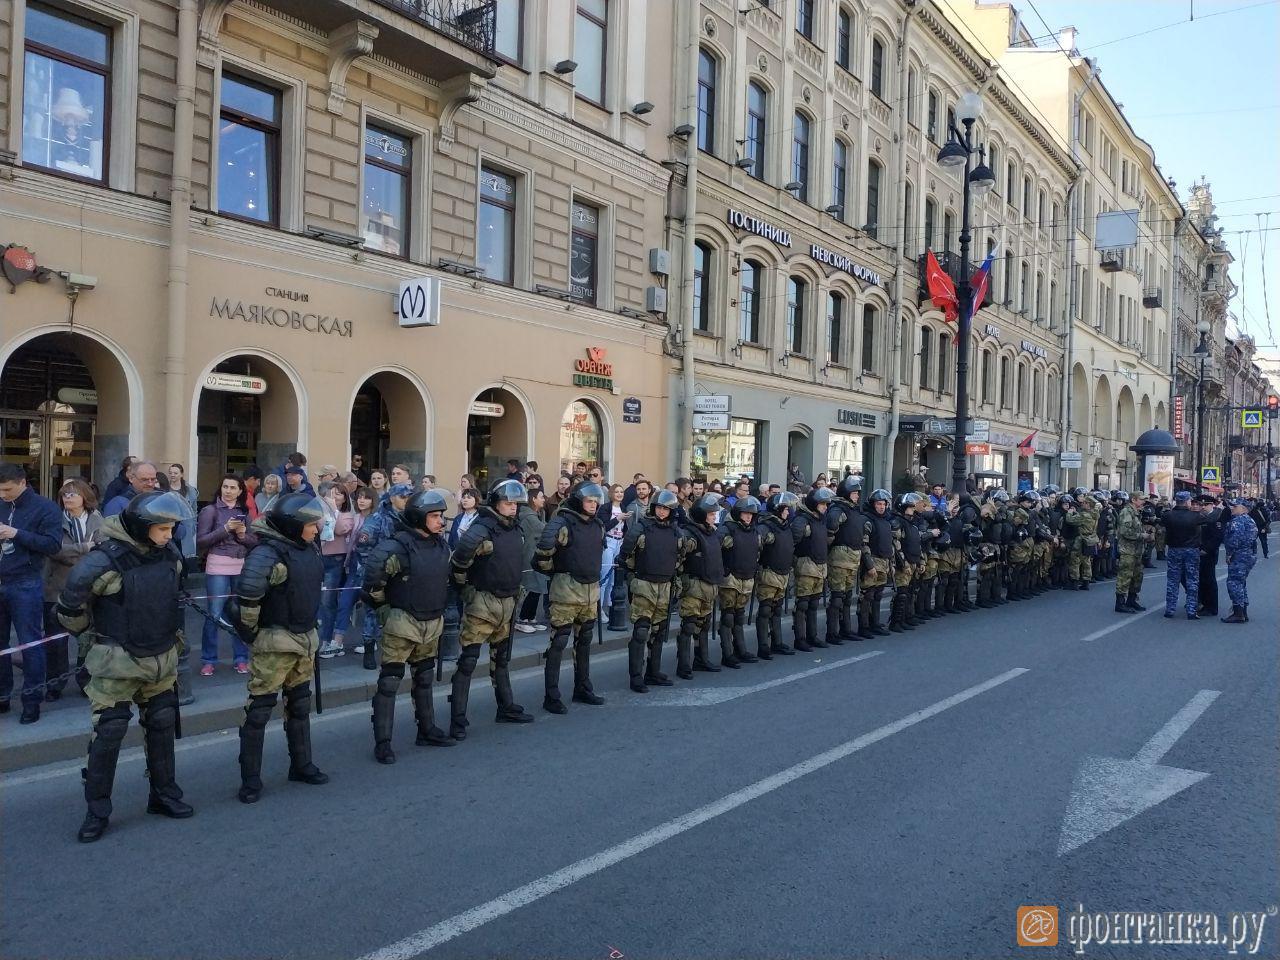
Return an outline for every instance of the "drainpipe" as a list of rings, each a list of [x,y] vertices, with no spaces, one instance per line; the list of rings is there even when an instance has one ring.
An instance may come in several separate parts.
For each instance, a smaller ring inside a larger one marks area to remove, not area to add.
[[[684,2],[681,7],[686,20],[684,34],[686,42],[686,100],[683,111],[684,121],[695,131],[686,138],[685,202],[682,221],[684,236],[681,318],[681,358],[682,389],[679,454],[675,475],[686,475],[692,468],[693,411],[696,379],[694,333],[694,278],[698,169],[697,99],[696,94],[699,48],[698,27],[700,4]]]
[[[184,428],[184,412],[187,408],[185,376],[185,343],[190,231],[191,179],[194,122],[198,10],[196,0],[180,0],[178,12],[178,46],[172,170],[171,176],[166,355],[164,365],[165,393],[165,416],[164,449],[168,460],[185,462],[188,453],[187,432]]]
[[[889,312],[889,321],[892,332],[892,347],[890,359],[890,396],[889,429],[881,459],[881,484],[887,489],[892,489],[893,452],[899,432],[901,393],[900,377],[902,342],[901,332],[902,300],[904,282],[905,210],[903,202],[905,190],[905,142],[908,110],[904,98],[900,96],[901,108],[897,110],[897,122],[894,140],[893,170],[899,189],[894,198],[896,213],[893,290]],[[909,9],[904,18],[897,45],[897,52],[899,69],[897,90],[900,94],[907,90],[908,70],[907,41],[912,18],[922,10],[917,0],[908,0]]]
[[[1171,283],[1169,313],[1170,321],[1169,328],[1171,344],[1171,352],[1168,358],[1170,379],[1167,429],[1172,433],[1174,422],[1174,410],[1177,393],[1178,361],[1179,357],[1178,332],[1178,258],[1180,240],[1187,225],[1188,219],[1185,215],[1176,219],[1170,251],[1170,271]]]
[[[1083,166],[1079,160],[1080,137],[1080,103],[1099,73],[1097,62],[1085,60],[1090,64],[1090,73],[1084,85],[1074,99],[1070,119],[1071,132],[1070,143],[1071,155],[1076,164],[1076,176],[1068,188],[1067,207],[1072,213],[1069,219],[1066,255],[1067,267],[1069,271],[1069,303],[1066,320],[1066,367],[1063,378],[1062,394],[1063,424],[1061,446],[1062,451],[1068,450],[1071,430],[1071,416],[1070,389],[1074,373],[1074,321],[1078,306],[1080,293],[1078,286],[1075,256],[1078,192],[1083,173]],[[1069,487],[1064,478],[1063,488]]]

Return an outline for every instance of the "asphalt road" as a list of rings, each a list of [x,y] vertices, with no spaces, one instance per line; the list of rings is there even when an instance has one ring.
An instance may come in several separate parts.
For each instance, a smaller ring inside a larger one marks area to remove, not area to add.
[[[312,728],[316,760],[333,778],[324,788],[286,783],[283,737],[276,722],[267,740],[266,793],[255,807],[238,804],[235,737],[217,733],[180,744],[179,779],[198,815],[179,823],[145,815],[143,765],[135,752],[121,760],[111,830],[97,845],[74,842],[83,807],[75,763],[5,776],[0,950],[5,958],[390,958],[395,957],[736,958],[1068,956],[1068,910],[1217,912],[1228,934],[1231,911],[1259,911],[1256,956],[1277,956],[1278,845],[1278,558],[1254,568],[1249,625],[1113,614],[1111,583],[935,621],[910,633],[709,675],[642,698],[627,691],[622,653],[601,657],[594,678],[609,703],[555,718],[540,711],[540,672],[525,671],[515,689],[539,721],[523,727],[493,725],[487,681],[475,683],[471,738],[451,750],[413,747],[409,704],[400,699],[396,766],[374,764],[367,708],[328,711]],[[1017,947],[1015,915],[1021,905],[1057,905],[1064,939],[1055,949]],[[1092,945],[1085,956],[1227,956],[1228,946]],[[1160,606],[1164,569],[1149,571],[1143,602]]]

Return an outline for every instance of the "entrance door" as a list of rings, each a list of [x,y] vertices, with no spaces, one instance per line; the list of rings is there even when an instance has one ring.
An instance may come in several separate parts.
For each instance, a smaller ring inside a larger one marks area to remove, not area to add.
[[[0,412],[0,457],[7,461],[18,462],[26,469],[31,482],[38,493],[53,498],[66,480],[76,478],[92,482],[94,418],[55,414],[21,414],[14,412]]]

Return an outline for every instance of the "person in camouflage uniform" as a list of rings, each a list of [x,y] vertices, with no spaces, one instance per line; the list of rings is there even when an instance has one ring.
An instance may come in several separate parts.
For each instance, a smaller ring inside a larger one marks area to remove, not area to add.
[[[913,585],[918,581],[924,558],[920,530],[913,520],[915,510],[927,500],[918,493],[910,492],[900,495],[895,503],[895,511],[891,521],[894,545],[893,581],[895,589],[891,602],[889,628],[892,633],[912,630],[920,622],[914,616],[914,606]]]
[[[1093,582],[1099,582],[1111,578],[1111,551],[1113,540],[1114,511],[1112,503],[1114,495],[1096,489],[1092,495],[1097,507],[1097,524],[1098,550],[1094,563]]]
[[[415,493],[401,511],[402,527],[379,541],[369,554],[361,591],[368,610],[382,623],[382,664],[371,706],[375,759],[384,765],[397,761],[391,743],[394,724],[395,701],[408,664],[412,672],[412,696],[417,722],[417,745],[453,746],[455,742],[434,724],[432,683],[450,577],[450,548],[442,535],[446,505],[443,495],[434,490]]]
[[[490,651],[490,676],[497,708],[494,722],[518,724],[532,723],[534,718],[515,702],[508,671],[512,650],[513,621],[523,570],[525,539],[518,520],[520,504],[527,503],[528,493],[522,482],[507,479],[493,485],[476,519],[459,540],[450,561],[454,586],[460,591],[464,606],[459,636],[460,652],[451,683],[449,736],[458,741],[465,740],[469,723],[467,716],[471,678],[477,664],[480,646],[488,642]]]
[[[534,563],[539,572],[550,574],[550,623],[553,631],[547,652],[544,673],[544,709],[553,714],[568,713],[558,689],[562,655],[572,636],[574,650],[574,677],[573,702],[600,706],[605,700],[595,693],[590,682],[590,653],[592,637],[598,617],[601,567],[605,532],[597,513],[600,504],[607,501],[607,494],[599,484],[585,483],[572,489],[544,530],[536,549]]]
[[[880,622],[880,606],[884,592],[892,577],[897,556],[892,514],[890,510],[891,496],[887,490],[879,488],[873,490],[864,507],[863,536],[864,548],[860,584],[862,593],[859,604],[860,632],[878,636],[887,636],[889,632]]]
[[[808,652],[815,648],[824,648],[829,645],[817,629],[817,615],[822,602],[822,594],[826,583],[829,540],[825,514],[835,495],[831,488],[819,487],[809,491],[790,521],[795,541],[795,556],[794,563],[796,600],[793,612],[793,623],[796,651]],[[835,643],[844,643],[836,636]]]
[[[1031,490],[1031,510],[1030,511],[1033,540],[1033,555],[1031,563],[1031,595],[1038,596],[1048,589],[1054,550],[1054,534],[1050,522],[1050,511],[1047,503],[1038,491]]]
[[[719,494],[705,493],[691,503],[682,533],[689,543],[685,551],[679,608],[681,627],[677,645],[677,676],[683,679],[692,679],[693,671],[720,672],[720,667],[712,663],[708,655],[708,631],[719,589],[725,581],[722,538],[716,526],[723,501]]]
[[[1029,490],[1018,495],[1016,506],[1010,511],[1010,521],[1012,528],[1011,542],[1008,548],[1009,576],[1009,587],[1008,598],[1015,601],[1030,598],[1031,565],[1035,551],[1034,530],[1031,512],[1033,505]]]
[[[1120,491],[1118,497],[1121,507],[1116,519],[1115,534],[1118,545],[1115,612],[1120,613],[1140,612],[1145,609],[1137,600],[1143,581],[1142,555],[1149,541],[1149,534],[1142,520],[1142,510],[1145,505],[1145,496],[1140,491],[1130,494]]]
[[[781,618],[791,569],[794,562],[794,538],[790,524],[790,515],[799,505],[799,498],[788,490],[771,495],[767,503],[767,513],[760,522],[761,544],[760,562],[756,577],[756,597],[758,604],[756,623],[757,639],[757,654],[761,659],[770,660],[775,655],[794,655],[796,651],[783,640]]]
[[[634,628],[628,646],[628,667],[630,687],[633,692],[648,693],[649,685],[672,686],[672,681],[660,670],[662,653],[668,630],[672,582],[678,576],[685,542],[674,520],[674,511],[680,505],[676,493],[663,489],[653,497],[643,518],[629,525],[620,553],[620,560],[630,573],[629,590],[629,614]]]
[[[1011,537],[1012,528],[1005,505],[1010,500],[1007,491],[998,488],[980,508],[980,517],[984,543],[994,549],[981,551],[978,562],[978,581],[976,603],[977,607],[988,608],[1001,604],[1002,554],[1006,543]]]
[[[729,518],[719,528],[725,573],[725,579],[719,591],[720,611],[719,631],[722,655],[721,666],[738,669],[741,663],[758,663],[758,658],[746,649],[744,633],[747,610],[754,587],[761,549],[760,530],[755,523],[761,508],[761,502],[753,496],[738,497],[729,511]]]
[[[920,532],[923,555],[923,561],[919,569],[920,580],[914,589],[914,613],[917,620],[933,619],[942,616],[942,609],[935,609],[934,599],[939,573],[939,563],[943,548],[937,543],[945,528],[946,522],[944,516],[932,507],[932,501],[926,498],[912,518]]]
[[[1156,559],[1167,560],[1167,534],[1162,522],[1163,516],[1172,508],[1167,500],[1162,497],[1157,499],[1153,513],[1153,520],[1154,534],[1153,543]]]
[[[182,820],[195,814],[176,782],[174,743],[178,718],[178,699],[175,688],[182,618],[179,602],[183,560],[172,539],[175,526],[194,517],[187,499],[172,491],[152,491],[137,495],[120,514],[103,522],[103,541],[74,565],[55,607],[59,621],[73,636],[93,631],[85,662],[90,675],[84,691],[92,707],[92,734],[82,775],[87,811],[77,836],[80,842],[95,842],[105,833],[112,810],[111,798],[120,748],[131,717],[131,703],[139,704],[149,786],[147,812]]]
[[[1097,549],[1096,525],[1097,521],[1094,501],[1083,488],[1076,488],[1073,492],[1064,523],[1074,534],[1071,540],[1067,566],[1069,589],[1088,590],[1092,575],[1092,561]]]
[[[860,617],[858,630],[854,626],[855,611],[854,592],[862,563],[863,547],[863,516],[859,506],[862,484],[862,477],[850,475],[843,478],[838,485],[836,498],[829,507],[825,516],[827,527],[832,540],[828,558],[828,574],[829,596],[826,626],[827,643],[831,643],[834,638],[844,641],[873,639],[871,632],[862,633]]]
[[[1251,508],[1246,500],[1238,498],[1230,502],[1231,516],[1224,533],[1223,540],[1227,558],[1228,574],[1226,583],[1229,596],[1232,602],[1232,612],[1228,617],[1222,618],[1222,622],[1235,624],[1248,622],[1248,609],[1247,576],[1257,561],[1258,531],[1257,525],[1250,515]]]
[[[260,541],[246,559],[236,586],[236,597],[228,604],[229,620],[246,643],[251,645],[249,696],[240,733],[241,803],[256,803],[262,793],[261,764],[266,725],[282,690],[285,698],[284,724],[290,762],[288,780],[315,785],[325,784],[330,779],[312,763],[310,731],[311,683],[318,646],[317,618],[322,595],[323,565],[316,541],[326,513],[320,500],[309,493],[282,494],[251,527]]]

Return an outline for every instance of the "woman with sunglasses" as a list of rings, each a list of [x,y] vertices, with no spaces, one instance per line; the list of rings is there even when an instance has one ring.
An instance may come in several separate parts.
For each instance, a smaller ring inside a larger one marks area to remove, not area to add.
[[[74,478],[66,481],[61,488],[59,499],[63,511],[62,544],[61,550],[50,558],[44,585],[44,622],[47,636],[62,633],[64,629],[56,617],[56,601],[65,586],[69,574],[76,562],[91,551],[101,538],[102,516],[98,509],[99,501],[91,486],[82,479]],[[47,680],[45,701],[59,700],[65,686],[69,667],[68,640],[64,639],[48,643],[46,669]],[[83,663],[83,654],[77,656],[77,666]]]

